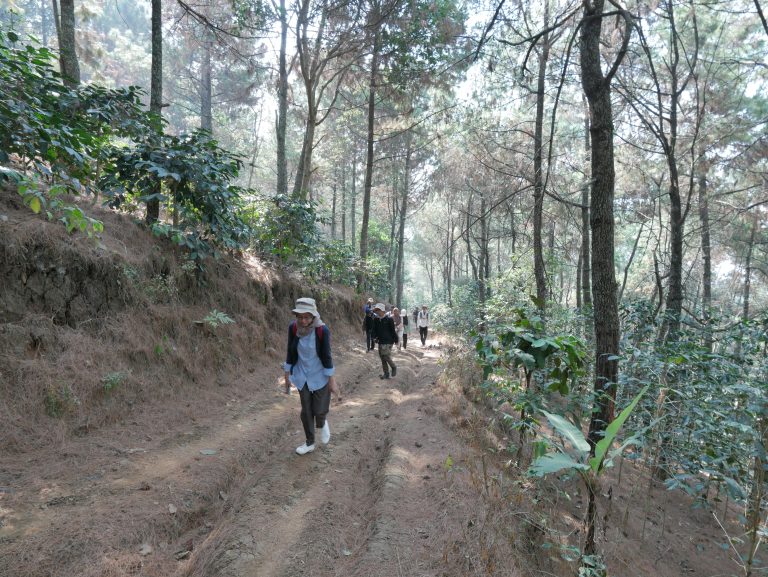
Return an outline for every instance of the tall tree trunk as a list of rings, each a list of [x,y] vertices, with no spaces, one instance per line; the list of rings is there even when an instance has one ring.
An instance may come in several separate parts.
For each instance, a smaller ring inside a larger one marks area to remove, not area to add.
[[[59,42],[60,66],[64,84],[70,87],[77,87],[80,83],[80,70],[79,63],[76,52],[76,26],[74,4],[74,0],[60,0],[60,4],[61,14],[60,13]]]
[[[547,297],[547,286],[542,237],[544,192],[543,157],[543,133],[546,75],[547,66],[550,49],[548,32],[540,38],[540,46],[538,77],[536,101],[536,113],[534,139],[534,200],[533,223],[534,274],[536,282],[537,307],[541,310],[545,309]],[[544,0],[544,29],[549,27],[549,0]]]
[[[613,205],[615,189],[615,178],[612,111],[610,86],[612,77],[624,57],[631,32],[631,21],[624,15],[624,43],[607,75],[603,74],[600,46],[604,9],[604,0],[585,1],[580,39],[581,83],[590,108],[591,159],[592,189],[590,223],[592,235],[592,273],[594,306],[595,360],[594,401],[588,436],[592,452],[613,418],[617,383],[619,374],[618,363],[620,332],[615,274],[614,227]],[[584,555],[593,555],[596,549],[594,518],[590,513],[595,505],[595,493],[590,490],[588,510],[589,509]]]
[[[52,8],[54,24],[57,42],[58,43],[60,42],[61,34],[61,26],[59,8],[58,0],[52,0]]]
[[[296,27],[297,53],[299,57],[299,66],[304,84],[307,106],[307,118],[301,155],[297,168],[293,192],[293,197],[305,200],[311,196],[312,161],[314,148],[314,136],[317,125],[318,107],[317,85],[324,66],[321,62],[321,49],[326,21],[326,11],[323,9],[316,31],[315,40],[311,49],[308,37],[310,0],[301,0]]]
[[[350,227],[351,247],[355,250],[357,242],[356,222],[357,200],[356,179],[357,181],[357,149],[355,148],[352,154],[352,164],[351,187]]]
[[[346,244],[346,231],[347,209],[346,180],[346,163],[342,162],[341,165],[341,213],[340,217],[341,223],[341,237],[342,243]]]
[[[389,241],[387,257],[388,273],[388,280],[390,288],[389,300],[393,302],[396,289],[394,282],[396,275],[396,268],[397,264],[396,259],[397,252],[396,245],[397,239],[395,233],[397,226],[399,214],[399,197],[400,193],[398,185],[399,180],[397,168],[394,164],[391,166],[392,174],[392,186],[390,198],[391,202],[391,212]]]
[[[453,261],[454,257],[453,252],[453,220],[451,216],[449,216],[449,221],[446,230],[446,252],[445,256],[446,262],[445,267],[446,271],[445,282],[448,306],[452,307],[452,287]]]
[[[406,220],[411,171],[412,145],[412,134],[409,132],[406,137],[406,152],[404,174],[404,181],[402,187],[402,192],[399,205],[399,219],[397,260],[396,293],[395,301],[398,307],[402,307],[403,289],[404,281],[403,277],[404,263],[404,235]]]
[[[743,293],[742,320],[749,320],[751,291],[751,282],[753,251],[755,243],[756,235],[759,224],[759,219],[756,213],[754,214],[749,243],[746,254]]]
[[[150,111],[154,116],[158,134],[162,132],[161,114],[162,110],[162,53],[162,0],[151,0],[151,32],[152,52],[150,98]],[[160,199],[157,198],[147,201],[145,222],[150,225],[159,220]],[[158,180],[154,193],[160,195],[160,184]]]
[[[711,322],[712,292],[712,275],[711,244],[707,182],[708,164],[702,161],[699,165],[698,186],[699,214],[701,229],[701,245],[703,265],[702,284],[702,312],[705,326],[704,345],[708,352],[713,352],[713,340]]]
[[[676,29],[674,4],[670,1],[666,6],[666,15],[670,26],[671,46],[672,52],[669,56],[666,68],[669,72],[671,84],[669,91],[670,102],[667,116],[659,111],[660,116],[658,122],[659,126],[669,125],[669,138],[662,130],[661,135],[669,172],[669,180],[668,193],[670,204],[669,232],[670,236],[670,264],[665,316],[662,333],[666,342],[673,342],[677,340],[680,328],[683,302],[683,246],[685,222],[687,210],[683,210],[680,186],[680,178],[677,160],[678,128],[678,111],[682,92],[686,83],[680,79],[679,65],[681,61],[679,46],[680,38]],[[695,66],[696,57],[695,50],[693,54],[685,54],[682,60],[690,66]]]
[[[210,38],[210,32],[206,30],[205,33],[206,38],[203,42],[202,47],[203,51],[201,65],[200,94],[201,102],[200,125],[201,129],[206,130],[211,133],[213,132],[212,119],[212,65],[211,58],[212,42]]]
[[[594,304],[595,352],[595,406],[590,424],[589,437],[590,443],[594,446],[607,426],[613,419],[616,389],[618,378],[619,324],[614,263],[614,223],[613,206],[615,183],[613,132],[613,119],[610,89],[610,78],[603,76],[600,43],[604,0],[595,0],[591,3],[585,3],[580,42],[581,75],[582,85],[590,107],[591,160],[592,188],[590,223],[592,238],[591,262]]]
[[[589,207],[592,184],[591,175],[588,175],[587,183],[582,191],[581,204],[582,239],[581,250],[581,260],[582,264],[581,273],[581,286],[582,296],[581,300],[582,306],[586,309],[590,309],[592,305],[591,266],[590,243],[590,211]],[[591,159],[591,150],[590,127],[589,111],[587,109],[584,119],[585,129],[584,134],[586,157]]]
[[[331,229],[331,237],[334,241],[336,239],[337,225],[337,193],[338,183],[337,179],[338,175],[338,167],[335,171],[333,184],[332,185],[332,196]]]
[[[261,141],[259,136],[263,115],[263,103],[262,101],[256,120],[255,118],[254,135],[255,135],[252,155],[250,165],[248,184],[248,188],[251,189],[253,180],[256,163],[258,157]]]
[[[288,21],[285,0],[280,0],[279,9],[280,27],[281,31],[278,78],[278,105],[276,125],[277,178],[276,187],[278,195],[287,196],[287,177],[286,133],[287,127],[288,97],[288,74],[286,58],[288,26]]]
[[[375,115],[376,81],[379,63],[380,39],[381,33],[378,13],[374,13],[375,31],[372,46],[372,53],[369,86],[367,129],[367,144],[366,165],[364,187],[362,225],[360,235],[360,256],[361,262],[365,263],[368,257],[368,233],[374,158],[374,127]],[[363,290],[364,280],[362,272],[358,275],[357,284],[358,290]]]
[[[468,268],[471,266],[473,278],[474,282],[479,282],[478,269],[475,258],[473,254],[471,242],[472,211],[473,199],[471,194],[467,202],[466,219],[466,223],[464,235],[467,251]]]

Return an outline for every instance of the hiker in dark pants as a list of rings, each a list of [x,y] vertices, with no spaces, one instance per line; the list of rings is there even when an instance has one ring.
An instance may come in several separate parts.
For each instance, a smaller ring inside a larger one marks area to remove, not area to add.
[[[339,391],[336,382],[330,342],[330,332],[320,318],[313,298],[301,298],[296,301],[296,306],[293,311],[297,318],[289,325],[287,355],[284,367],[284,391],[289,394],[291,382],[299,392],[301,403],[301,419],[305,434],[306,442],[294,450],[301,456],[315,450],[315,432],[319,429],[321,442],[326,445],[330,439],[330,431],[327,417],[330,407],[331,393],[338,395]]]
[[[383,373],[379,378],[386,379],[390,379],[390,367],[392,376],[396,376],[397,368],[391,357],[392,349],[393,345],[398,343],[398,337],[395,328],[393,319],[389,316],[385,316],[385,305],[381,303],[377,303],[373,308],[375,314],[373,334],[374,332],[374,338],[378,344]]]
[[[369,298],[364,308],[363,330],[366,335],[366,352],[372,351],[375,347],[372,331],[373,331],[374,318],[373,307],[373,298]]]
[[[426,342],[429,324],[429,314],[426,305],[422,305],[421,309],[418,313],[417,320],[417,325],[419,329],[421,343],[423,348]]]

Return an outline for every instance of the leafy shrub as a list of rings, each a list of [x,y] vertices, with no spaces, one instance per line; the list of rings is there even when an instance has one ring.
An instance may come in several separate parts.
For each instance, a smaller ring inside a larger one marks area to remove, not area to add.
[[[251,247],[261,254],[286,263],[297,264],[317,251],[320,237],[316,223],[318,218],[314,202],[298,200],[284,195],[277,195],[270,198],[255,199],[245,208],[243,216],[252,227]]]
[[[210,328],[215,329],[222,325],[231,324],[235,323],[234,319],[233,319],[225,313],[219,311],[214,308],[208,315],[198,322],[203,323],[210,327]]]
[[[43,177],[53,179],[68,191],[77,194],[88,191],[87,181],[93,176],[94,161],[106,139],[113,135],[126,135],[145,132],[147,115],[141,110],[140,89],[136,87],[112,90],[92,85],[69,88],[62,83],[61,77],[51,64],[56,61],[56,53],[33,43],[21,44],[15,31],[0,28],[0,162],[8,162],[11,154]]]
[[[133,199],[143,202],[153,200],[172,201],[176,224],[154,223],[153,230],[156,234],[167,236],[180,245],[189,249],[191,257],[197,261],[217,254],[217,247],[233,250],[244,248],[249,229],[238,214],[242,190],[231,183],[238,176],[242,163],[240,158],[222,149],[206,130],[184,135],[154,135],[127,147],[111,146],[105,154],[105,164],[99,184],[110,199],[110,206],[117,208]]]

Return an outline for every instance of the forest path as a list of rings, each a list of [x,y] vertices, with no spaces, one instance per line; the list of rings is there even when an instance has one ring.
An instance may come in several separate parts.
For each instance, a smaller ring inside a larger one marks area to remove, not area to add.
[[[472,518],[473,499],[456,486],[445,462],[460,462],[467,450],[453,432],[446,414],[438,411],[434,387],[439,371],[437,350],[412,345],[410,350],[393,353],[399,369],[396,378],[380,380],[380,362],[377,352],[367,353],[358,346],[337,363],[337,378],[343,388],[343,402],[334,402],[328,418],[332,433],[331,442],[302,457],[292,450],[304,440],[298,416],[298,397],[295,393],[278,404],[291,418],[277,433],[269,427],[255,432],[256,438],[277,440],[263,444],[266,454],[244,482],[242,499],[217,526],[198,550],[188,573],[195,576],[245,577],[256,576],[404,576],[448,574],[445,559],[451,556],[450,550],[462,537],[462,530]]]
[[[148,421],[129,421],[123,433],[97,431],[0,464],[0,577],[89,576],[121,577],[130,575],[195,577],[366,576],[454,576],[471,574],[481,564],[476,521],[484,507],[475,473],[478,452],[460,437],[458,404],[466,401],[437,390],[442,348],[433,340],[424,349],[417,341],[407,350],[392,353],[399,370],[396,377],[382,381],[378,352],[366,353],[363,342],[334,342],[337,377],[344,399],[333,401],[329,418],[331,442],[302,457],[293,451],[304,439],[299,416],[299,395],[281,393],[282,372],[271,362],[246,376],[240,388],[233,388],[224,404],[202,409],[191,400],[182,427],[168,423],[163,434],[141,428]]]

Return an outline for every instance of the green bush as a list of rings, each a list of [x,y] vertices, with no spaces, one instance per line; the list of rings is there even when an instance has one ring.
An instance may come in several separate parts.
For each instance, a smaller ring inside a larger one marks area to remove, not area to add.
[[[242,189],[232,184],[239,174],[242,163],[241,159],[219,147],[217,143],[206,130],[183,135],[153,135],[128,147],[109,146],[105,151],[103,173],[99,182],[112,207],[119,207],[134,200],[145,202],[152,200],[171,201],[178,225],[160,222],[154,223],[153,230],[156,234],[168,237],[190,251],[190,256],[198,262],[209,256],[216,256],[219,248],[234,250],[243,249],[250,232],[239,214]]]

